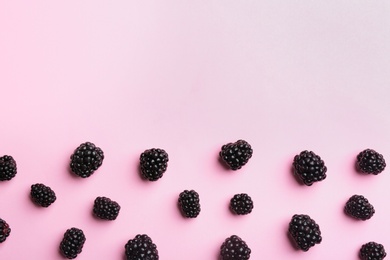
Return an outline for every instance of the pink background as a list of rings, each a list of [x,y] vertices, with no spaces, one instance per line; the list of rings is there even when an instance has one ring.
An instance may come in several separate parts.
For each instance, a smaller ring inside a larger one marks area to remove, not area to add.
[[[87,240],[79,259],[123,259],[125,242],[139,233],[149,234],[157,245],[161,259],[217,259],[220,245],[226,237],[235,234],[244,239],[252,249],[251,259],[358,259],[358,251],[363,242],[374,241],[382,243],[390,254],[390,188],[390,169],[377,176],[359,175],[354,168],[355,156],[365,148],[375,149],[390,160],[390,89],[390,2],[385,0],[325,1],[231,1],[96,1],[12,1],[0,0],[0,77],[1,99],[0,155],[11,154],[18,163],[18,174],[12,181],[0,183],[0,216],[12,226],[11,236],[0,247],[0,259],[63,259],[57,251],[65,229],[75,226],[84,230]],[[294,249],[286,235],[289,220],[294,213],[309,214],[321,227],[324,241],[306,253]],[[293,156],[306,148],[321,155],[329,169],[327,179],[310,187],[299,185],[290,172]],[[68,172],[69,157],[78,144],[89,140],[104,150],[105,157],[102,167],[88,179],[76,178]],[[168,170],[162,179],[153,183],[140,180],[137,170],[140,152],[153,147],[164,148],[170,155]],[[245,167],[236,172],[226,170],[217,160],[221,145],[238,139],[246,139],[254,149],[253,157]],[[352,194],[365,195],[377,210],[370,221],[356,221],[343,214],[343,205]],[[184,219],[176,207],[177,195],[185,189],[195,189],[200,193],[202,211],[197,219]],[[115,222],[98,221],[90,214],[96,196],[107,196],[121,204],[122,210]],[[58,200],[48,208],[38,208],[29,199],[30,185],[40,181],[56,190]],[[229,199],[241,191],[251,195],[255,204],[253,212],[246,216],[233,216],[228,209]]]

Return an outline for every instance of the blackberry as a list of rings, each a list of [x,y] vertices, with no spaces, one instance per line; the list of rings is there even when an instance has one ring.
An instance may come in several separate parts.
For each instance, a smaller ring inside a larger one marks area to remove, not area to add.
[[[129,260],[158,260],[159,258],[158,251],[156,246],[148,235],[144,234],[142,235],[138,234],[134,239],[130,239],[126,244],[125,247],[125,251],[126,259]]]
[[[254,207],[253,202],[250,196],[244,193],[240,193],[242,194],[236,194],[230,201],[230,209],[236,214],[241,215],[245,215],[251,213],[253,208]]]
[[[111,200],[111,199],[104,197],[97,197],[94,202],[93,212],[95,216],[102,219],[109,220],[115,220],[117,217],[121,208],[119,204],[116,202]]]
[[[43,207],[47,207],[49,206],[56,201],[56,195],[54,191],[49,187],[44,185],[45,184],[37,183],[39,184],[34,184],[31,186],[31,190],[30,195],[32,200],[37,204]]]
[[[86,240],[86,238],[82,230],[74,227],[69,229],[64,233],[64,236],[60,244],[60,250],[63,255],[67,258],[69,259],[73,259],[77,257],[77,255],[81,253],[83,247]]]
[[[241,169],[249,160],[252,157],[253,151],[250,144],[247,142],[243,140],[239,140],[234,143],[230,143],[223,145],[219,154],[221,159],[228,165],[230,169],[235,170]]]
[[[0,218],[0,243],[4,242],[10,234],[11,230],[11,229],[8,223],[4,220]]]
[[[383,155],[371,149],[366,149],[358,154],[357,159],[357,166],[359,170],[363,173],[370,174],[378,175],[380,173],[385,169],[386,165]]]
[[[320,244],[322,240],[321,233],[319,226],[316,222],[307,215],[299,214],[301,215],[295,214],[292,218],[289,224],[289,233],[295,241],[297,246],[303,251],[307,251],[316,244]]]
[[[324,163],[320,156],[316,155],[314,152],[305,150],[300,153],[300,154],[295,156],[293,163],[294,173],[305,185],[310,186],[315,182],[321,181],[325,179],[326,177],[327,168]]]
[[[142,177],[150,181],[156,181],[161,178],[167,169],[167,164],[169,160],[168,155],[165,151],[166,150],[156,148],[152,148],[152,149],[145,150],[140,156],[140,164]]]
[[[363,220],[367,220],[371,218],[374,214],[375,213],[375,209],[374,208],[364,196],[360,195],[353,195],[347,202],[344,208],[346,214],[357,219]]]
[[[385,258],[387,254],[386,253],[384,248],[383,245],[375,242],[370,242],[363,245],[362,246],[360,250],[359,255],[361,260],[381,260]]]
[[[239,237],[235,235],[233,235],[229,237],[225,239],[225,240],[221,246],[220,251],[220,259],[223,260],[245,260],[250,259],[251,250],[248,246],[245,241],[244,241]]]
[[[12,156],[7,155],[3,155],[5,156],[0,157],[0,181],[3,181],[10,180],[15,177],[15,176],[17,173],[17,166],[15,161]]]
[[[104,158],[104,154],[102,150],[98,147],[96,147],[93,143],[87,142],[80,145],[74,152],[71,156],[71,161],[70,165],[71,171],[82,178],[86,178],[92,175],[102,164]]]
[[[196,191],[192,190],[185,190],[179,194],[178,203],[182,212],[183,216],[187,218],[196,218],[199,214],[201,210],[200,203],[199,195]]]

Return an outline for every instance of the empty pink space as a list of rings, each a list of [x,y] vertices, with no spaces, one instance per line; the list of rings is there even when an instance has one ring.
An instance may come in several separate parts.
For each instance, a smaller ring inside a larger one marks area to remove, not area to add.
[[[11,180],[0,182],[0,217],[11,226],[11,234],[0,246],[0,259],[65,259],[58,251],[65,230],[74,226],[84,231],[87,240],[77,259],[125,259],[125,243],[139,234],[148,234],[156,245],[161,259],[176,260],[217,260],[222,242],[232,234],[241,237],[251,249],[251,259],[357,259],[361,245],[370,241],[381,243],[390,253],[389,200],[390,171],[386,168],[380,175],[364,175],[357,172],[355,166],[357,153],[367,148],[375,149],[390,162],[390,88],[390,3],[386,1],[255,1],[87,1],[0,1],[0,95],[1,99],[0,156],[12,155],[17,163],[18,174]],[[289,221],[294,214],[308,214],[320,225],[323,241],[306,252],[295,249],[287,234]],[[322,157],[328,169],[326,179],[309,187],[299,183],[292,173],[293,156],[309,149]],[[69,171],[70,156],[79,145],[89,140],[103,150],[105,157],[102,165],[91,177],[82,179]],[[168,170],[157,182],[142,181],[139,170],[139,155],[149,148],[163,148],[169,155]],[[218,159],[222,145],[241,139],[250,142],[254,155],[241,170],[231,171]],[[375,207],[375,215],[367,221],[355,220],[345,214],[343,208],[348,199],[355,194],[364,195]],[[93,202],[98,195],[108,197],[122,205],[116,221],[101,221],[92,215]],[[198,191],[202,210],[196,219],[185,219],[177,206],[178,195],[185,189]],[[36,206],[29,197],[31,184],[44,183],[56,191],[57,199],[48,209]],[[229,201],[236,193],[248,193],[255,203],[252,213],[242,216],[233,215],[229,208]]]

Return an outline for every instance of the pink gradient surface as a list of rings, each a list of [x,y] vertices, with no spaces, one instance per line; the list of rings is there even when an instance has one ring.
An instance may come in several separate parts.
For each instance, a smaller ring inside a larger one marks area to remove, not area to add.
[[[358,250],[363,243],[371,241],[381,242],[390,253],[390,174],[388,169],[378,176],[366,176],[357,173],[354,167],[356,155],[365,148],[375,149],[390,161],[390,1],[307,1],[175,1],[43,1],[0,0],[0,78],[1,100],[0,155],[11,154],[18,163],[18,175],[10,181],[0,183],[0,216],[10,224],[12,231],[6,242],[0,244],[0,259],[63,259],[57,249],[66,229],[72,227],[82,228],[87,238],[83,251],[77,259],[124,259],[124,244],[137,234],[147,233],[157,245],[161,260],[217,260],[220,246],[226,237],[235,234],[245,240],[252,250],[251,259],[358,259]],[[299,185],[290,172],[294,155],[305,149],[312,150],[323,158],[328,168],[328,179],[309,187]],[[297,213],[309,214],[321,227],[323,242],[306,252],[294,250],[286,234],[291,216]],[[69,158],[75,148],[84,141],[91,141],[104,150],[105,157],[102,167],[87,180],[76,177],[68,172]],[[168,170],[158,182],[142,182],[138,173],[139,154],[147,148],[164,148],[170,155]],[[226,170],[217,159],[222,144],[245,138],[255,151],[248,164],[236,172]],[[344,203],[354,194],[366,195],[377,211],[369,221],[356,221],[343,214]],[[183,219],[176,205],[178,194],[185,189],[196,189],[200,195],[202,211],[197,219]],[[117,220],[112,222],[99,221],[92,216],[93,201],[98,196],[106,196],[119,202],[122,208]],[[58,200],[48,208],[38,208],[29,199],[30,185],[41,181],[56,191]],[[246,216],[233,216],[227,207],[233,194],[247,192],[256,203],[253,212]]]

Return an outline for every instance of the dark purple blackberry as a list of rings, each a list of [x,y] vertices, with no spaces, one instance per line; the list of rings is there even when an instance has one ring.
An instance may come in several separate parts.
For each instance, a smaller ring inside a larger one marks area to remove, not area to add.
[[[121,208],[119,204],[116,202],[111,200],[111,199],[104,197],[97,197],[94,202],[93,212],[96,217],[106,220],[115,220],[117,217]]]
[[[15,177],[15,176],[17,173],[17,166],[15,161],[12,156],[5,155],[1,157],[0,158],[0,181],[3,181],[10,180]]]
[[[363,245],[362,246],[359,253],[361,253],[359,255],[361,260],[383,260],[386,256],[387,255],[383,246],[384,245],[374,242],[370,242]]]
[[[293,163],[294,173],[305,185],[310,186],[315,182],[321,181],[325,179],[326,177],[327,168],[324,163],[320,156],[316,155],[314,152],[305,150],[300,153],[300,154],[295,156]]]
[[[245,241],[244,241],[239,237],[235,235],[233,235],[229,237],[225,239],[225,240],[221,246],[220,251],[220,259],[223,260],[245,260],[250,259],[251,250],[248,246]]]
[[[70,165],[71,171],[82,178],[86,178],[92,175],[102,164],[104,158],[104,154],[102,150],[98,147],[96,147],[93,143],[87,142],[80,145],[74,152],[71,156],[71,161]]]
[[[295,214],[292,218],[289,224],[289,233],[296,243],[299,249],[304,250],[302,251],[307,251],[316,244],[320,244],[322,240],[321,233],[319,226],[316,222],[307,215],[299,214],[301,215]]]
[[[67,230],[64,234],[64,236],[60,244],[60,250],[63,255],[67,258],[69,259],[73,259],[77,257],[82,251],[82,249],[86,240],[86,238],[82,230],[77,228],[72,228]]]
[[[253,152],[251,145],[247,142],[243,140],[239,140],[234,143],[230,143],[223,145],[219,154],[221,159],[228,165],[230,169],[234,170],[238,170],[239,169],[247,163],[252,156]]]
[[[196,191],[192,190],[185,190],[179,194],[178,203],[180,207],[182,213],[184,217],[189,218],[196,218],[199,214],[201,210],[200,203],[199,195]]]
[[[0,218],[0,243],[4,242],[10,234],[11,230],[11,229],[8,223],[4,220]]]
[[[359,170],[363,173],[370,174],[378,175],[380,173],[385,169],[386,165],[383,155],[371,149],[366,149],[358,154],[357,159],[357,166]]]
[[[167,169],[167,164],[169,160],[168,155],[165,151],[166,150],[154,148],[146,150],[141,154],[140,159],[140,164],[142,177],[150,181],[156,181],[161,178]]]
[[[364,196],[360,195],[353,195],[347,202],[344,208],[346,214],[357,219],[363,220],[367,220],[371,218],[374,214],[375,213],[375,209],[374,208]]]
[[[254,207],[253,202],[250,196],[244,193],[240,193],[242,194],[236,194],[230,201],[230,209],[236,214],[241,215],[245,215],[251,213],[253,208]]]
[[[56,201],[56,195],[54,191],[49,187],[39,183],[38,184],[34,184],[31,186],[31,190],[30,195],[32,200],[37,204],[43,207],[47,207],[49,206]]]
[[[148,235],[144,234],[142,235],[138,234],[134,239],[130,239],[125,246],[125,251],[126,259],[129,260],[158,260],[159,258],[158,251],[156,246]]]

